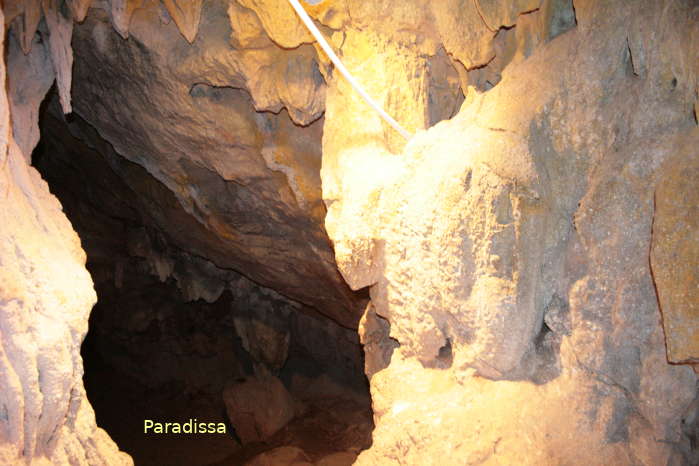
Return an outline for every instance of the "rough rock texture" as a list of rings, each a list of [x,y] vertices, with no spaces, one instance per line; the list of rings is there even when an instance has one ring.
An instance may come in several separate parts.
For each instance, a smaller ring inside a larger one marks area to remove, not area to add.
[[[653,223],[651,263],[664,324],[668,361],[675,363],[699,363],[699,271],[697,267],[699,263],[699,173],[699,151],[692,140],[683,147],[678,147],[676,152],[668,162],[666,168],[662,170],[655,195],[655,211]]]
[[[254,377],[248,377],[244,381],[232,384],[223,391],[223,398],[231,424],[235,429],[236,433],[243,443],[262,441],[268,439],[288,423],[295,416],[295,404],[291,395],[284,386],[281,381],[266,370],[258,368]]]
[[[72,112],[71,98],[71,86],[73,59],[73,50],[71,46],[71,42],[73,29],[73,21],[70,16],[66,17],[61,7],[59,0],[41,0],[42,7],[46,26],[48,30],[48,40],[59,94],[61,103],[64,113],[68,113]]]
[[[340,326],[308,307],[288,299],[273,290],[262,287],[235,271],[218,269],[210,262],[174,247],[170,233],[158,229],[158,219],[148,214],[155,211],[176,219],[186,219],[187,215],[171,194],[141,167],[122,158],[78,116],[73,116],[70,123],[62,116],[57,98],[53,96],[47,105],[42,120],[42,145],[34,154],[34,163],[50,184],[52,191],[63,201],[65,211],[81,238],[88,257],[87,267],[93,278],[99,299],[91,317],[93,341],[101,358],[114,369],[147,387],[154,388],[177,383],[187,392],[206,392],[218,398],[224,385],[231,380],[246,376],[251,370],[251,362],[263,364],[289,382],[297,371],[328,374],[341,383],[357,386],[362,379],[362,357],[356,332]],[[147,209],[145,202],[156,204],[157,209]],[[145,199],[140,195],[143,191],[150,195]],[[82,183],[86,179],[95,180],[89,184]]]
[[[33,46],[29,54],[25,55],[22,50],[14,29],[7,37],[7,65],[11,72],[8,75],[8,87],[11,113],[13,122],[12,127],[13,136],[21,151],[27,158],[27,163],[31,162],[31,152],[39,141],[39,111],[41,102],[53,83],[55,78],[50,53],[47,49],[47,41],[41,38],[41,33],[35,36]],[[25,78],[32,75],[32,79]]]
[[[367,355],[376,425],[373,447],[361,454],[357,464],[550,464],[587,462],[593,464],[644,464],[691,463],[694,448],[692,402],[696,395],[696,377],[689,367],[668,365],[650,265],[651,230],[673,247],[682,247],[652,227],[654,187],[662,184],[659,167],[676,152],[676,164],[687,170],[699,136],[692,111],[697,75],[697,9],[687,4],[646,2],[638,15],[603,2],[576,2],[577,26],[563,35],[538,31],[536,47],[518,39],[497,83],[481,95],[469,87],[459,115],[413,137],[399,155],[393,155],[394,141],[372,120],[341,79],[329,79],[323,140],[323,193],[328,209],[325,226],[333,239],[339,268],[353,289],[371,285],[372,303],[360,328]],[[405,118],[399,109],[415,109],[407,88],[390,86],[403,75],[385,66],[386,75],[377,84],[399,121]],[[407,53],[403,44],[383,40],[371,60],[384,63]],[[664,208],[671,220],[692,218],[691,196],[666,188],[687,202]],[[687,274],[672,287],[683,291],[673,299],[693,301],[686,291],[694,278]],[[348,34],[341,50],[346,57],[365,52]],[[697,269],[689,247],[676,273]],[[671,232],[695,246],[696,233]],[[691,305],[681,309],[669,302],[676,312],[693,313]],[[463,50],[478,51],[477,43],[466,43]],[[503,13],[501,25],[516,18]],[[657,281],[662,304],[663,285]]]
[[[173,193],[187,215],[192,227],[182,232],[172,218],[161,216],[160,229],[172,232],[177,245],[222,267],[241,271],[257,282],[314,307],[348,327],[357,324],[360,299],[350,292],[335,269],[331,248],[322,227],[323,210],[319,182],[321,119],[324,86],[314,60],[315,51],[310,45],[286,52],[268,40],[265,48],[239,51],[229,47],[231,31],[225,2],[211,2],[201,21],[201,33],[193,46],[182,38],[173,24],[160,25],[157,8],[138,9],[131,20],[129,41],[125,41],[114,32],[102,10],[94,9],[82,25],[76,26],[74,99],[77,112],[100,131],[120,155],[140,164]],[[301,92],[296,83],[305,80],[317,83]],[[279,113],[256,113],[262,109]],[[296,126],[289,117],[306,126]],[[309,289],[309,280],[319,284]]]
[[[263,454],[258,451],[247,460],[253,463],[263,458],[276,458],[276,462],[272,460],[269,464],[276,466],[293,464],[294,455],[282,455],[281,452],[302,451],[304,460],[319,466],[347,466],[354,463],[360,451],[371,446],[371,431],[373,427],[370,414],[361,407],[364,403],[350,397],[329,397],[326,390],[324,398],[306,398],[303,412],[267,442],[272,447]],[[286,446],[285,451],[277,447],[277,445]],[[291,433],[296,432],[296,437]]]
[[[406,2],[342,0],[307,7],[355,76],[398,121],[416,134],[407,144],[360,100],[317,48],[284,1],[96,1],[82,25],[72,26],[71,15],[80,21],[90,2],[74,1],[62,9],[55,0],[7,2],[8,20],[27,58],[11,48],[7,58],[20,70],[45,69],[48,50],[65,112],[73,106],[113,147],[86,129],[80,137],[104,153],[116,152],[139,166],[113,162],[117,175],[136,191],[155,229],[170,233],[172,246],[189,254],[182,267],[139,230],[128,243],[159,277],[172,277],[186,298],[216,301],[239,273],[343,324],[355,327],[365,300],[349,290],[371,286],[371,302],[360,325],[377,424],[372,448],[361,454],[357,464],[464,464],[491,463],[692,464],[697,462],[697,377],[685,362],[696,362],[696,175],[699,14],[694,1],[665,1],[547,0]],[[12,384],[30,387],[25,428],[9,422],[14,436],[2,452],[34,451],[35,439],[85,444],[83,434],[51,435],[49,428],[59,425],[80,371],[76,354],[90,301],[85,297],[75,321],[44,319],[34,327],[43,339],[63,330],[59,351],[26,344],[27,361],[51,355],[62,373],[46,391],[56,396],[38,425],[38,373],[21,372]],[[246,336],[248,350],[274,369],[294,352],[284,333],[242,321],[235,328]],[[30,124],[46,82],[9,81],[19,123],[13,130],[24,152],[36,137]],[[66,270],[3,269],[2,274],[51,274],[39,282],[67,301],[78,284],[60,285]],[[68,238],[55,249],[88,283],[71,228],[58,226],[61,232],[41,245]],[[9,197],[7,232],[39,227],[42,215],[14,219],[13,213],[39,211]],[[12,169],[27,166],[18,154],[2,165],[12,197],[33,199]],[[7,233],[2,257],[16,258],[15,241],[25,245],[35,237]],[[3,292],[7,310],[25,298],[23,287]],[[120,284],[125,269],[118,266],[108,276]],[[277,344],[263,348],[254,339],[271,336]],[[23,329],[2,334],[13,345]],[[49,46],[37,51],[36,28]],[[115,452],[107,441],[96,450]],[[38,455],[49,455],[39,440]]]
[[[23,154],[11,134],[9,122],[11,116],[7,97],[4,90],[0,98],[0,188],[3,198],[0,216],[0,339],[0,464],[50,464],[54,465],[133,464],[128,456],[120,452],[105,432],[97,428],[93,411],[86,399],[82,381],[82,362],[78,348],[87,330],[87,316],[96,299],[91,280],[85,268],[85,255],[80,246],[80,241],[62,212],[60,204],[49,192],[46,184],[34,169],[27,165],[29,154]],[[0,77],[5,78],[4,61],[0,67]],[[23,122],[34,124],[26,118]]]

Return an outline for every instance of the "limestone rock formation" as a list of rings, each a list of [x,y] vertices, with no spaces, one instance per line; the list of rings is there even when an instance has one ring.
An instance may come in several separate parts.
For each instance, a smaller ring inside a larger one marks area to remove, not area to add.
[[[40,105],[54,79],[62,110],[76,115],[55,124],[53,144],[82,145],[72,167],[103,175],[112,193],[98,197],[118,212],[118,251],[151,281],[175,283],[179,294],[204,309],[227,293],[248,299],[252,310],[220,324],[209,322],[189,341],[169,341],[174,352],[190,342],[209,363],[230,344],[211,336],[222,328],[242,337],[239,350],[260,366],[257,377],[231,386],[224,392],[231,420],[245,442],[267,439],[293,418],[295,403],[281,381],[270,373],[302,354],[317,351],[326,364],[351,371],[359,366],[348,332],[359,326],[376,425],[371,447],[360,454],[355,464],[697,464],[699,417],[697,322],[697,176],[699,60],[699,8],[692,1],[518,0],[373,1],[340,0],[305,6],[361,85],[415,136],[406,141],[376,115],[335,70],[286,2],[266,0],[69,0],[5,1],[9,100],[0,93],[0,343],[0,462],[11,464],[130,464],[97,426],[82,385],[80,346],[95,297],[78,237],[30,163]],[[149,328],[160,330],[184,317],[170,308],[156,316],[134,310],[115,316],[108,326],[126,347]],[[259,455],[253,464],[311,464],[310,452],[289,445]],[[113,267],[95,267],[95,282],[119,291],[130,268],[119,263]],[[242,360],[223,360],[232,373],[243,375]],[[356,452],[351,451],[326,460],[341,464]],[[171,362],[191,367],[193,359],[180,355]]]
[[[177,248],[168,233],[158,229],[158,218],[186,219],[187,215],[171,194],[141,167],[122,158],[79,116],[64,117],[55,94],[45,106],[42,116],[42,145],[34,152],[34,164],[45,177],[53,192],[63,200],[64,208],[88,255],[87,268],[92,276],[99,299],[91,315],[91,335],[87,343],[102,362],[140,386],[165,392],[174,387],[186,393],[201,393],[220,402],[221,389],[232,380],[245,377],[252,364],[260,364],[289,381],[299,369],[325,373],[346,384],[362,378],[362,359],[357,334],[322,316],[319,312],[254,283],[238,272],[217,268],[213,263]],[[157,209],[144,208],[145,203],[157,204]],[[97,180],[90,184],[82,183],[84,179]],[[148,197],[139,196],[138,192],[148,192]],[[148,214],[157,211],[157,218]]]
[[[0,98],[1,131],[0,160],[0,189],[3,194],[3,207],[0,211],[0,256],[2,263],[0,271],[0,403],[3,407],[0,425],[0,464],[39,464],[72,465],[107,464],[122,465],[133,464],[128,456],[120,452],[106,433],[97,427],[92,409],[86,399],[82,381],[82,362],[78,348],[87,330],[87,316],[96,299],[90,277],[84,267],[85,257],[78,238],[61,210],[61,206],[36,171],[27,164],[28,154],[23,154],[11,134],[9,127],[10,109],[7,96],[4,90]],[[0,67],[0,77],[5,78],[4,61]],[[31,149],[31,144],[25,139],[25,147]]]
[[[223,397],[231,424],[235,429],[237,435],[243,443],[266,440],[287,424],[295,416],[295,404],[291,395],[280,381],[265,369],[257,368],[255,377],[248,378],[241,382],[230,385],[223,392]]]
[[[675,363],[699,363],[699,273],[696,268],[699,261],[699,187],[696,182],[699,177],[699,154],[695,139],[687,141],[684,147],[679,146],[677,151],[667,163],[668,167],[662,172],[655,195],[655,210],[653,223],[651,263],[664,325],[668,361]]]
[[[696,392],[696,378],[689,367],[667,365],[664,355],[663,334],[649,266],[653,188],[660,180],[658,167],[673,153],[697,147],[697,130],[691,111],[696,71],[687,55],[696,60],[696,31],[695,12],[690,6],[646,4],[645,15],[629,15],[597,2],[576,3],[577,27],[517,56],[502,71],[502,80],[487,92],[478,95],[470,89],[458,115],[414,136],[397,156],[392,141],[377,125],[354,125],[358,117],[373,119],[356,104],[342,80],[329,81],[323,153],[323,194],[329,209],[326,221],[341,272],[353,289],[370,285],[372,302],[362,327],[376,423],[372,448],[362,453],[357,464],[473,464],[487,462],[538,464],[579,461],[620,464],[690,462],[692,448],[683,428]],[[398,109],[414,104],[404,90],[388,86],[382,99]],[[404,53],[401,44],[384,43],[383,58]],[[691,218],[691,207],[675,202],[679,218]],[[358,44],[347,39],[342,53],[351,55],[351,46]],[[655,114],[662,108],[662,122],[641,115]],[[686,291],[691,275],[674,286]],[[659,37],[646,32],[658,27],[667,32]],[[386,84],[397,74],[386,67]],[[697,242],[685,229],[682,241]],[[696,266],[690,249],[686,266]],[[541,446],[534,452],[526,438]],[[400,345],[390,353],[391,339]],[[694,300],[683,290],[686,303]]]
[[[71,42],[73,29],[73,19],[64,15],[58,0],[42,0],[42,6],[46,25],[48,29],[48,35],[49,47],[56,77],[56,81],[61,103],[64,113],[70,113],[72,110],[71,99],[71,88],[73,57],[73,50],[71,46]]]
[[[162,0],[165,7],[186,40],[192,44],[198,31],[203,0],[191,0],[187,1],[181,0]]]
[[[13,122],[12,127],[13,137],[29,163],[32,150],[39,141],[39,111],[41,102],[53,83],[55,79],[50,53],[47,49],[47,42],[40,39],[40,34],[36,35],[30,52],[26,56],[22,49],[20,38],[15,37],[16,29],[7,35],[7,66],[10,71],[8,75],[9,101]],[[35,76],[35,79],[26,79],[27,76]]]
[[[252,279],[318,309],[345,326],[357,325],[360,299],[352,294],[335,270],[331,247],[322,228],[323,210],[318,175],[320,161],[319,144],[324,84],[313,60],[314,49],[308,46],[287,52],[270,43],[268,49],[239,51],[229,47],[230,26],[224,2],[214,2],[201,20],[201,33],[194,47],[182,39],[174,25],[160,25],[155,8],[138,9],[131,20],[129,41],[124,41],[113,30],[100,10],[94,10],[82,25],[76,26],[74,100],[77,112],[98,130],[120,155],[143,166],[172,193],[185,210],[193,227],[185,231],[170,218],[161,216],[161,228],[172,233],[179,247],[208,259],[220,267],[243,271]],[[304,285],[310,279],[322,284],[311,289]],[[315,83],[302,93],[297,83]],[[258,107],[280,113],[255,113]],[[288,115],[306,126],[294,125]]]

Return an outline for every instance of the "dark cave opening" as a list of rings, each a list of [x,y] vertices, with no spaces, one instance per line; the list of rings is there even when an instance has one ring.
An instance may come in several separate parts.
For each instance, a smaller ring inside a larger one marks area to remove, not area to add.
[[[53,90],[42,106],[40,118],[41,140],[31,160],[61,204],[81,240],[98,299],[90,315],[89,330],[82,346],[85,388],[98,423],[138,465],[240,465],[262,452],[299,449],[299,458],[314,462],[332,456],[336,464],[351,464],[358,452],[370,446],[373,421],[362,352],[356,330],[344,328],[311,308],[258,284],[237,271],[218,268],[209,261],[178,246],[143,207],[143,203],[155,202],[170,215],[186,215],[170,192],[141,166],[122,158],[103,140],[98,144],[97,132],[77,114],[63,116]],[[145,432],[147,419],[156,423],[226,425],[225,433],[168,433]]]

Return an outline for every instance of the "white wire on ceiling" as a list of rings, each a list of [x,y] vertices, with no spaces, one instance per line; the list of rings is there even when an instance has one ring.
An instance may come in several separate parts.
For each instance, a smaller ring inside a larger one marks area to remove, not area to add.
[[[374,110],[391,126],[406,139],[410,139],[412,135],[407,131],[395,120],[389,115],[368,95],[357,81],[350,73],[334,52],[306,12],[298,0],[288,0],[291,5],[297,13],[304,24],[315,38],[335,66],[353,87]]]

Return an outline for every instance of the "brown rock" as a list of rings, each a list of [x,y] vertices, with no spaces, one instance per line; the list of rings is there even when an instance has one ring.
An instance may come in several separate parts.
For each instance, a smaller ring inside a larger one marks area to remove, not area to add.
[[[223,392],[223,398],[231,424],[235,428],[236,433],[243,443],[262,441],[270,437],[286,425],[294,416],[294,400],[279,379],[270,374],[267,370],[258,366],[255,377],[249,377],[245,381],[228,386]]]
[[[131,18],[135,10],[141,7],[143,0],[111,0],[111,18],[114,29],[125,39],[127,39],[129,35],[129,29]]]
[[[188,42],[193,43],[199,27],[203,0],[162,0],[167,10],[182,34]]]
[[[675,363],[699,363],[699,183],[699,153],[697,149],[699,138],[689,139],[668,163],[659,179],[655,197],[655,212],[653,222],[651,261],[653,276],[657,290],[664,325],[668,361]]]
[[[689,368],[667,365],[647,253],[651,245],[652,191],[658,166],[681,146],[696,147],[688,90],[696,80],[692,66],[682,67],[673,80],[671,62],[685,63],[694,25],[687,10],[678,7],[665,20],[674,32],[660,41],[645,35],[633,52],[615,53],[629,29],[648,32],[661,7],[649,1],[647,16],[624,14],[604,4],[582,5],[584,24],[552,39],[551,18],[531,22],[519,45],[500,44],[511,57],[494,87],[482,94],[469,93],[458,115],[414,136],[398,156],[377,123],[352,124],[361,110],[346,103],[351,99],[341,80],[329,80],[322,173],[324,199],[328,205],[327,226],[342,274],[353,287],[370,286],[375,314],[386,319],[377,335],[380,342],[388,335],[399,342],[387,366],[382,346],[369,338],[376,330],[368,317],[361,323],[376,423],[372,447],[361,454],[356,464],[430,464],[437,457],[440,464],[595,462],[623,464],[675,462],[689,451],[680,420],[696,392],[696,377]],[[489,60],[493,37],[475,27],[483,12],[487,23],[508,24],[523,4],[512,2],[477,14],[434,3],[436,21],[455,44],[444,48],[461,60],[477,65]],[[414,105],[403,91],[390,88],[400,71],[386,67],[382,81],[392,101]],[[628,53],[645,54],[645,82],[639,83]],[[455,21],[474,25],[463,43]],[[375,52],[389,56],[402,46],[389,42]],[[355,42],[348,36],[342,54],[351,56]],[[527,441],[548,445],[533,452]],[[527,49],[526,37],[542,39]],[[659,128],[656,109],[662,109],[663,124]],[[664,83],[651,91],[648,82]]]
[[[288,319],[281,319],[278,312],[265,312],[265,309],[257,309],[254,315],[250,318],[238,317],[234,319],[235,327],[243,346],[250,354],[254,360],[262,363],[272,370],[280,370],[287,360],[290,338]]]
[[[303,24],[291,6],[287,1],[281,2],[274,0],[236,0],[239,4],[255,12],[265,31],[269,38],[283,48],[293,49],[304,43],[310,43],[314,41],[313,37]]]
[[[92,0],[67,0],[67,3],[71,11],[74,20],[78,22],[82,22],[85,18],[92,2]]]
[[[71,89],[73,58],[73,50],[71,46],[71,42],[73,29],[73,20],[69,17],[65,17],[57,0],[42,0],[42,7],[48,30],[49,35],[48,39],[60,100],[64,113],[68,113],[72,112],[71,98]]]
[[[301,448],[289,446],[285,446],[276,448],[258,455],[251,460],[245,463],[248,466],[312,466],[307,455]]]
[[[314,48],[306,46],[287,52],[273,45],[264,49],[237,51],[230,48],[227,5],[214,3],[201,19],[203,25],[196,49],[181,39],[174,25],[152,27],[160,12],[152,8],[139,9],[132,19],[130,33],[132,40],[124,41],[109,27],[104,12],[97,11],[76,28],[75,111],[98,129],[119,154],[146,167],[175,197],[189,217],[187,228],[181,228],[182,221],[154,211],[164,231],[169,231],[180,247],[210,260],[218,266],[242,271],[256,282],[272,287],[286,296],[312,306],[346,326],[357,325],[360,302],[344,284],[334,265],[331,247],[322,226],[323,209],[319,176],[322,120],[313,122],[323,111],[324,83],[313,63]],[[115,83],[107,94],[103,91],[103,82]],[[281,112],[257,114],[255,107]],[[308,126],[296,126],[289,115]],[[320,283],[317,287],[307,287],[309,281]]]
[[[15,22],[15,26],[18,30],[17,34],[20,39],[21,46],[25,54],[28,54],[31,49],[35,34],[42,16],[42,5],[41,0],[28,0],[24,1],[11,2],[19,5],[16,8],[17,13],[23,13],[19,20]]]
[[[349,452],[338,452],[324,457],[314,464],[317,466],[351,466],[357,460],[357,455],[353,453]]]

